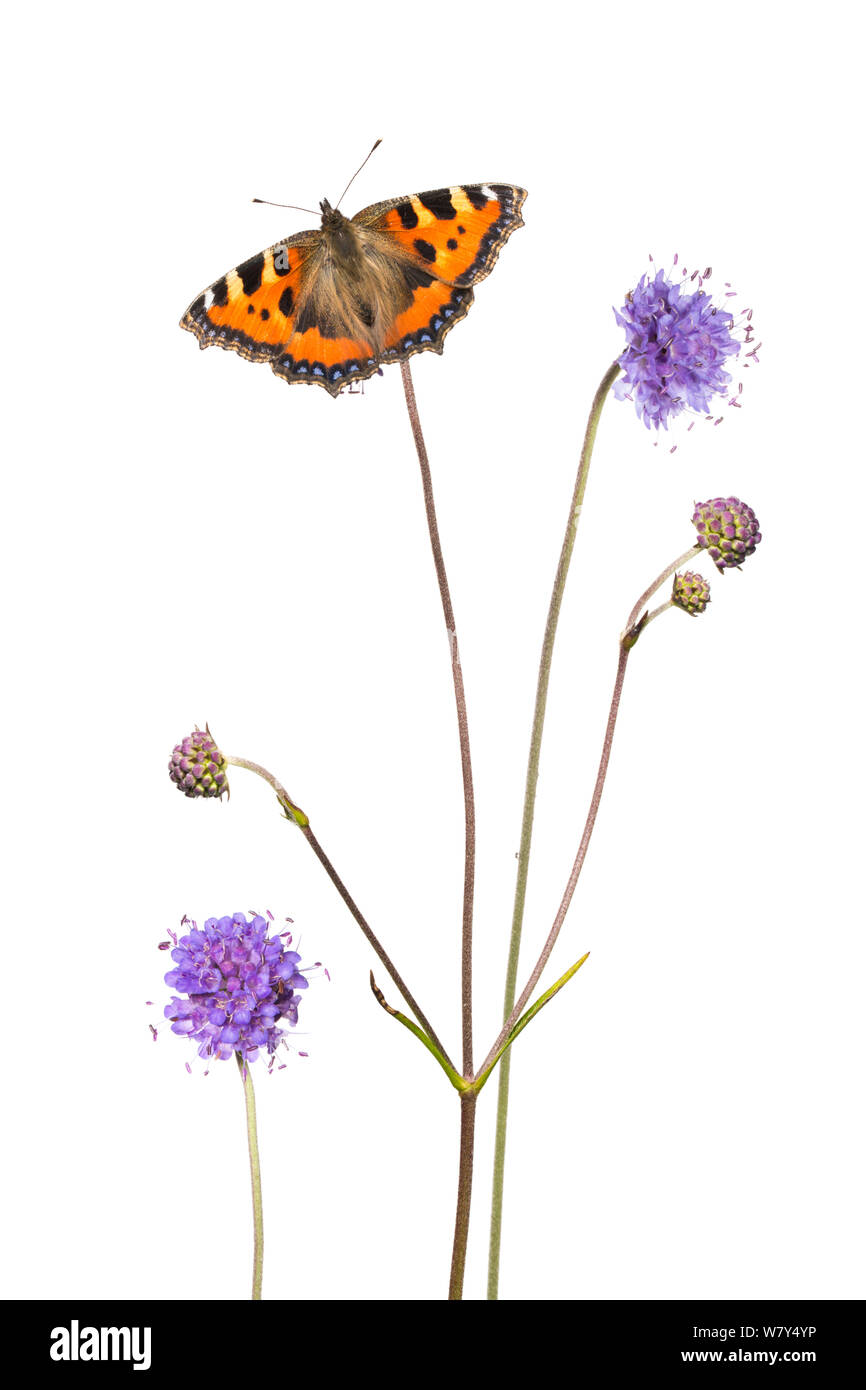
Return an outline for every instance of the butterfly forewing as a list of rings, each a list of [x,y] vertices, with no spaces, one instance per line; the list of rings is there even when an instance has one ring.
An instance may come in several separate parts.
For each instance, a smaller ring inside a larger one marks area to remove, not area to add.
[[[215,344],[237,351],[249,361],[271,361],[283,351],[292,333],[298,304],[303,299],[303,284],[310,260],[316,253],[315,233],[301,233],[247,260],[214,283],[192,303],[181,321],[181,326],[195,333],[202,348]]]
[[[505,184],[475,184],[450,187],[402,197],[364,209],[353,220],[387,235],[430,273],[449,284],[465,286],[476,284],[490,273],[502,246],[512,231],[523,225],[521,209],[527,195],[523,189]]]

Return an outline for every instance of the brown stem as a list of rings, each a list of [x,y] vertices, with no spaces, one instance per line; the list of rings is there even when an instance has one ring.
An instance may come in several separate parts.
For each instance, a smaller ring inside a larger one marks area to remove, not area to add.
[[[475,1121],[477,1096],[476,1092],[464,1092],[461,1096],[461,1119],[458,1191],[449,1293],[449,1301],[462,1300],[470,1211],[473,1168]]]
[[[464,1076],[472,1077],[472,935],[475,859],[475,812],[467,711],[454,615],[437,522],[430,468],[408,362],[401,362],[403,385],[410,422],[420,465],[427,522],[451,655],[452,674],[457,713],[464,795],[465,839],[462,947],[462,1027]]]
[[[352,915],[405,999],[428,1036],[450,1064],[450,1059],[436,1033],[391,960],[372,930],[331,862],[320,844],[311,827],[307,825],[300,828],[302,833],[319,860]]]
[[[629,653],[649,619],[649,615],[640,616],[649,600],[667,579],[682,565],[699,553],[700,547],[695,545],[681,555],[658,576],[634,604],[620,638],[618,666],[597,776],[588,814],[575,860],[561,902],[545,945],[526,985],[479,1070],[479,1075],[484,1073],[521,1014],[550,956],[568,911],[586,855],[596,820],[608,768]]]
[[[670,578],[680,566],[685,564],[700,553],[701,547],[695,544],[675,560],[659,575],[637,600],[632,609],[622,634],[623,639],[630,635],[642,611],[651,598],[666,580]]]
[[[561,902],[545,945],[524,989],[479,1070],[479,1074],[483,1073],[520,1016],[551,954],[569,908],[586,855],[596,820],[610,758],[614,733],[630,649],[621,642],[616,678],[597,776],[588,814],[578,850]]]
[[[259,775],[273,788],[287,817],[295,822],[319,860],[353,917],[423,1028],[450,1065],[450,1059],[441,1042],[379,940],[361,912],[315,835],[304,812],[296,804],[276,777],[260,764],[237,756],[224,754],[225,761],[230,765],[242,767]]]

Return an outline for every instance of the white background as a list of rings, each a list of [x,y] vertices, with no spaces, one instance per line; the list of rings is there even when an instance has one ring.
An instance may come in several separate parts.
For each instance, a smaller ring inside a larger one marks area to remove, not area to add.
[[[265,1296],[271,1299],[438,1299],[446,1292],[457,1162],[457,1098],[429,1056],[376,1006],[366,982],[374,958],[302,839],[258,779],[236,770],[230,804],[188,802],[170,786],[165,767],[174,742],[207,720],[226,751],[265,762],[287,785],[454,1053],[458,1050],[462,806],[449,663],[398,369],[346,400],[290,386],[230,353],[201,352],[176,321],[198,291],[250,254],[316,220],[250,203],[254,196],[314,206],[339,192],[376,137],[384,142],[347,197],[345,209],[453,182],[507,180],[529,188],[524,221],[441,356],[413,358],[461,641],[472,729],[479,825],[476,968],[478,1055],[497,1031],[537,654],[588,404],[621,339],[611,311],[654,256],[715,270],[710,289],[732,282],[766,346],[722,427],[677,425],[657,449],[626,402],[605,407],[557,650],[540,787],[523,975],[548,931],[584,822],[625,614],[649,580],[690,543],[694,499],[736,493],[757,509],[765,540],[743,571],[715,580],[708,616],[664,615],[633,653],[597,834],[548,981],[588,949],[591,960],[516,1046],[501,1293],[504,1299],[863,1296],[863,1027],[861,569],[863,499],[861,7],[839,3],[562,7],[350,5],[103,5],[19,7],[8,43],[4,241],[4,851],[7,1297],[247,1298],[251,1242],[242,1094],[233,1064],[202,1075],[191,1044],[159,1030],[167,958],[155,948],[181,919],[255,908],[293,917],[305,959],[325,961],[301,1008],[303,1058],[257,1081],[266,1215]],[[494,1086],[481,1099],[467,1296],[484,1297]]]

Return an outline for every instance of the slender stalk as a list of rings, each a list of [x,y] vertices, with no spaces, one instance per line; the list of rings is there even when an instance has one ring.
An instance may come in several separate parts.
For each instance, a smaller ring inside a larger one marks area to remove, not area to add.
[[[260,1165],[257,1134],[255,1098],[250,1070],[240,1053],[235,1053],[236,1059],[244,1090],[251,1175],[254,1236],[252,1299],[256,1302],[262,1298],[263,1251],[263,1214]]]
[[[467,711],[454,615],[437,522],[430,467],[419,416],[409,364],[402,361],[401,368],[404,391],[411,427],[420,465],[427,522],[451,655],[452,675],[457,713],[464,795],[465,839],[462,946],[462,1027],[464,1076],[472,1077],[472,932],[475,864],[475,811]]]
[[[637,600],[632,609],[623,631],[623,639],[631,633],[643,609],[662,584],[674,574],[676,570],[699,554],[701,550],[700,545],[694,545],[675,560],[659,575]],[[647,622],[658,614],[652,613],[641,626],[641,631]]]
[[[674,606],[672,598],[659,605],[648,614],[642,626],[641,631],[645,630],[648,625],[668,609]]]
[[[664,604],[652,614],[641,614],[650,598],[678,568],[699,553],[701,547],[693,546],[664,570],[642,594],[633,607],[620,638],[617,671],[595,786],[577,854],[548,938],[525,986],[497,1038],[479,1069],[479,1075],[483,1074],[520,1016],[550,956],[568,911],[585,858],[596,820],[608,768],[629,653],[650,620],[672,605]]]
[[[302,828],[302,832],[346,905],[415,1015],[424,1030],[446,1060],[451,1061],[432,1026],[385,950],[381,945],[328,857],[317,840],[310,825]]]
[[[315,835],[307,817],[293,801],[280,782],[264,767],[252,761],[235,756],[224,754],[226,762],[231,765],[242,767],[257,774],[272,786],[288,818],[294,820],[317,857],[358,925],[421,1025],[446,1060],[451,1062],[437,1035],[406,984],[351,895]]]
[[[616,677],[597,776],[587,817],[576,857],[552,927],[541,953],[524,988],[484,1062],[479,1069],[479,1075],[483,1073],[520,1016],[550,956],[566,916],[586,855],[596,820],[608,768],[627,664],[631,648],[621,641]]]
[[[557,627],[586,488],[593,449],[602,410],[608,391],[621,370],[615,361],[602,378],[591,406],[559,561],[552,590],[540,661],[525,787],[521,834],[504,997],[503,1017],[507,1018],[513,1011],[528,877],[535,804],[548,691]],[[498,1293],[505,1155],[511,1057],[509,1050],[500,1063],[488,1274],[488,1298],[496,1300]]]
[[[472,1000],[472,939],[475,861],[475,810],[467,710],[454,614],[437,521],[431,474],[409,364],[402,361],[401,370],[406,404],[420,467],[427,523],[451,656],[452,678],[456,705],[464,797],[465,846],[461,956],[462,1045],[463,1076],[470,1081],[473,1076]],[[461,1120],[458,1188],[449,1294],[449,1300],[461,1300],[470,1214],[476,1107],[476,1094],[467,1091],[461,1094]]]
[[[458,1190],[449,1292],[449,1302],[462,1300],[464,1275],[469,1226],[473,1170],[475,1124],[477,1092],[467,1091],[460,1095],[461,1110],[460,1148]]]

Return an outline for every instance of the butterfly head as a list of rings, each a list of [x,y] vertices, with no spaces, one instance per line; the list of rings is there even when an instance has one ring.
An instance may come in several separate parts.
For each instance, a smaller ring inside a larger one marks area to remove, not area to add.
[[[322,228],[332,227],[346,220],[340,212],[336,209],[332,208],[328,200],[324,199],[319,204],[322,216]]]
[[[351,222],[325,199],[320,204],[322,215],[322,232],[331,253],[332,258],[344,264],[350,270],[357,261],[360,251],[356,229]]]

